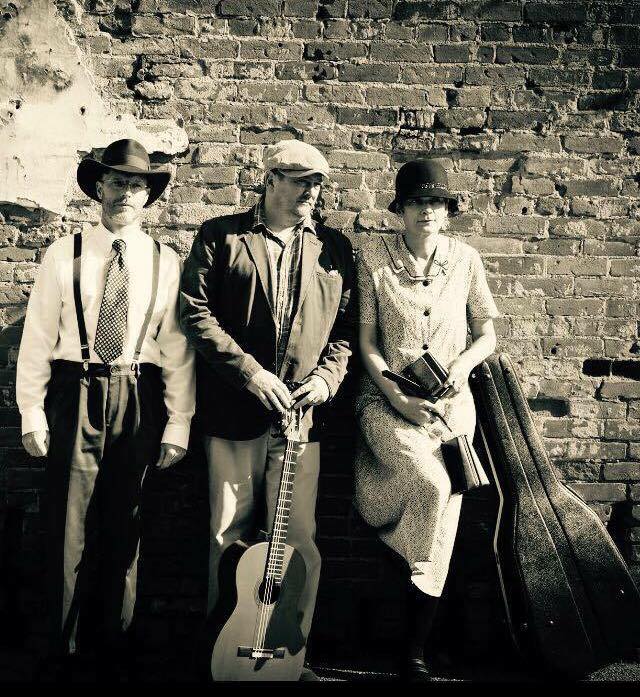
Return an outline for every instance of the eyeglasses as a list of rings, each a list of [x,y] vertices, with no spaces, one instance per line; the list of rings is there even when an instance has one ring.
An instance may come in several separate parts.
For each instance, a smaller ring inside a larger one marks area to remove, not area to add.
[[[117,191],[122,192],[128,189],[134,193],[138,193],[149,189],[147,181],[143,179],[139,178],[113,177],[106,177],[103,181],[105,184]]]

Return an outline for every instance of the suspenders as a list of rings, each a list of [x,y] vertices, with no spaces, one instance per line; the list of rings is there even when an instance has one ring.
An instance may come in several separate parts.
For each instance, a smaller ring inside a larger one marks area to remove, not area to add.
[[[84,373],[87,374],[89,365],[90,353],[80,293],[82,233],[74,234],[73,286],[73,291],[75,308],[81,347],[81,354]],[[160,256],[160,245],[159,241],[154,241],[153,252],[153,268],[151,298],[145,316],[138,338],[131,367],[136,376],[139,377],[139,358],[147,331],[155,306],[159,280]]]

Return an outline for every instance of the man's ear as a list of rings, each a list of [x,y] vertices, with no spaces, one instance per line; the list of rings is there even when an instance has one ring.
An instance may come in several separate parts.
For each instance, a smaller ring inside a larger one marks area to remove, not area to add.
[[[99,179],[95,184],[96,194],[97,192],[97,197],[99,201],[102,201],[103,195],[103,187],[102,183]]]

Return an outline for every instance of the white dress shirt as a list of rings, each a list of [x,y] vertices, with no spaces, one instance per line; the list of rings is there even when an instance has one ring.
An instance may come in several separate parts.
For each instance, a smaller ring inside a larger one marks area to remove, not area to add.
[[[81,362],[81,349],[73,293],[73,235],[68,235],[54,242],[46,252],[29,300],[17,364],[16,392],[18,405],[22,418],[22,434],[47,429],[44,401],[51,372],[51,361],[58,359]],[[140,363],[152,363],[161,366],[168,419],[161,441],[187,448],[190,424],[195,408],[195,367],[194,354],[178,324],[178,304],[181,267],[180,258],[172,249],[162,246],[158,290],[155,307],[140,354]],[[114,363],[131,365],[139,333],[151,298],[154,240],[140,230],[128,230],[113,234],[101,224],[82,235],[81,295],[89,346],[91,363],[103,363],[93,349],[100,307],[109,263],[114,253],[111,243],[118,238],[126,241],[125,259],[129,270],[129,305],[123,353]]]

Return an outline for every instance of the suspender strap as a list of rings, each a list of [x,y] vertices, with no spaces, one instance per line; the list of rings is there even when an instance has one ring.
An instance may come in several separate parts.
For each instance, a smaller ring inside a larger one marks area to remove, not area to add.
[[[155,240],[153,251],[153,269],[151,299],[141,329],[135,349],[132,367],[136,369],[139,364],[139,358],[150,321],[155,307],[159,280],[160,260],[160,243]]]
[[[81,353],[83,365],[86,373],[89,364],[90,354],[87,336],[80,291],[81,265],[82,239],[82,234],[78,233],[74,235],[73,283],[74,302],[81,348]]]

